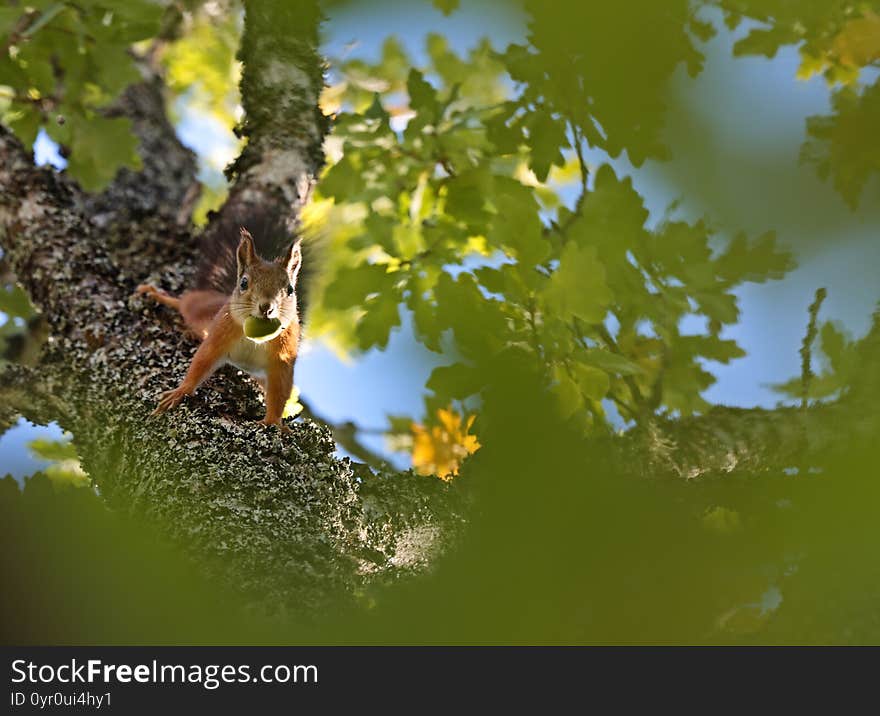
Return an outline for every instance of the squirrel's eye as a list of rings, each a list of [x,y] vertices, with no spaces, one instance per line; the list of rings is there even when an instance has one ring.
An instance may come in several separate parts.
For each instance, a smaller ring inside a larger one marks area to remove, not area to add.
[[[294,292],[294,288],[292,284],[289,284],[287,288],[287,294],[288,296],[292,296]]]
[[[247,276],[243,276],[240,281],[240,290],[245,292],[248,288],[248,284],[249,285]]]

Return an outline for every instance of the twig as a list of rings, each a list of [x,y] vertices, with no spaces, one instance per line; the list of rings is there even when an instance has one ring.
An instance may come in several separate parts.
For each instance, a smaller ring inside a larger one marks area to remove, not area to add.
[[[378,431],[361,429],[353,421],[347,421],[340,423],[335,423],[317,414],[305,400],[300,396],[298,401],[303,407],[300,416],[308,418],[326,426],[330,429],[337,444],[354,457],[373,467],[378,467],[388,462],[385,458],[366,447],[358,438],[358,433],[372,433]]]
[[[573,135],[573,145],[578,159],[581,178],[581,196],[578,201],[579,204],[588,191],[588,179],[589,171],[584,158],[582,145],[583,137],[575,122],[569,120],[569,125]]]
[[[814,301],[809,307],[809,321],[807,331],[800,350],[801,361],[802,409],[807,409],[810,385],[814,376],[811,366],[811,357],[812,345],[817,334],[817,316],[821,306],[827,295],[826,288],[819,288],[816,292]]]

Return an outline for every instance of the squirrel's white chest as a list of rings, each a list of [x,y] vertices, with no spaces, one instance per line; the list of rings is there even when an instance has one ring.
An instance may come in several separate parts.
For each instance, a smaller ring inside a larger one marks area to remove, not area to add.
[[[254,342],[242,336],[224,356],[226,362],[250,374],[256,378],[265,378],[268,364],[268,352],[265,346]]]

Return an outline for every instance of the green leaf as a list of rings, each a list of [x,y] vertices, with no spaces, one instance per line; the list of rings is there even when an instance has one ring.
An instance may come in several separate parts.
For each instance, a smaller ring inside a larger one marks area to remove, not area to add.
[[[432,4],[446,16],[448,16],[459,7],[460,0],[432,0]]]
[[[502,56],[502,60],[506,66],[512,78],[516,81],[539,85],[544,76],[538,56],[523,45],[510,44]]]
[[[343,310],[352,308],[362,305],[370,296],[392,290],[397,277],[387,272],[387,266],[383,264],[376,264],[364,263],[354,267],[343,267],[338,270],[335,277],[325,290],[324,305],[329,308]]]
[[[369,119],[378,119],[385,123],[389,122],[390,116],[382,104],[380,95],[377,91],[374,95],[373,101],[369,108],[365,111],[363,116]]]
[[[60,13],[66,9],[65,3],[55,3],[40,13],[37,19],[32,24],[28,26],[23,34],[26,37],[32,37],[41,29],[54,19]]]
[[[593,366],[613,375],[617,375],[626,376],[639,374],[643,372],[641,366],[622,355],[599,348],[591,348],[583,355],[582,360],[588,365]]]
[[[15,27],[24,12],[24,7],[0,7],[0,38],[7,38]]]
[[[610,379],[608,373],[598,368],[582,363],[574,363],[571,369],[577,382],[579,388],[583,395],[593,400],[598,401],[602,400],[607,394],[610,387]]]
[[[19,55],[26,63],[26,70],[27,86],[19,89],[28,90],[32,87],[36,89],[44,96],[52,95],[56,87],[56,77],[51,63],[47,53],[43,52],[37,43],[29,43],[23,47]]]
[[[412,311],[416,334],[428,349],[435,352],[441,352],[440,338],[444,328],[439,321],[433,304],[427,300],[411,299],[410,306]]]
[[[707,292],[699,292],[694,294],[694,298],[704,314],[714,321],[720,324],[732,324],[736,323],[739,317],[739,310],[736,297],[732,294],[727,293]]]
[[[713,335],[687,335],[678,337],[676,349],[679,353],[684,352],[692,356],[696,356],[726,364],[735,359],[746,356],[745,351],[733,340],[720,338]]]
[[[515,154],[520,146],[524,142],[522,122],[512,119],[518,106],[512,102],[506,102],[501,110],[485,121],[486,132],[488,140],[495,148],[496,153],[500,155]]]
[[[585,246],[590,245],[596,246],[602,258],[617,257],[622,259],[627,250],[637,250],[647,237],[643,228],[648,216],[642,197],[633,189],[631,178],[619,179],[609,165],[605,164],[596,170],[594,187],[583,203],[580,214],[567,232],[570,239]],[[669,251],[675,250],[670,246]]]
[[[355,331],[359,346],[363,351],[373,347],[385,348],[388,342],[391,331],[393,327],[400,325],[399,308],[399,296],[396,292],[390,291],[375,296],[367,300],[364,305],[365,313],[358,321]]]
[[[553,373],[554,379],[553,392],[555,393],[561,417],[566,419],[583,409],[584,405],[583,398],[579,386],[568,374],[562,366],[557,366]]]
[[[830,116],[812,116],[807,119],[808,140],[801,148],[801,161],[813,164],[820,178],[832,180],[835,188],[853,210],[858,208],[863,191],[870,178],[880,175],[880,144],[877,140],[877,128],[880,123],[880,79],[876,79],[873,84],[863,88],[846,86],[836,91],[832,98],[833,112]]]
[[[528,300],[529,288],[524,281],[521,272],[521,266],[517,264],[505,264],[499,268],[481,267],[473,272],[479,281],[489,292],[503,295],[506,300],[518,303],[523,303]],[[537,276],[536,271],[533,275]]]
[[[71,123],[71,155],[68,162],[67,171],[88,191],[99,191],[106,187],[114,178],[121,167],[136,169],[140,168],[140,161],[137,151],[138,140],[133,133],[131,122],[128,118],[118,118],[110,119],[98,116],[89,118],[75,117]]]
[[[830,321],[823,324],[820,333],[821,348],[823,353],[827,356],[832,366],[835,370],[839,370],[842,366],[844,354],[848,342],[846,336],[843,331],[838,328]]]
[[[91,81],[97,81],[101,86],[111,97],[117,95],[129,85],[139,81],[141,78],[125,45],[116,45],[104,42],[98,44],[92,48],[89,54],[91,74]]]
[[[439,396],[450,399],[463,399],[480,391],[481,381],[479,375],[472,366],[461,363],[456,363],[448,366],[438,366],[432,372],[427,382],[427,387]]]
[[[491,190],[493,178],[489,175],[486,167],[480,167],[457,175],[448,181],[445,207],[448,214],[472,227],[475,232],[480,234],[491,216],[485,208],[485,197]]]
[[[500,302],[486,299],[480,290],[473,276],[465,273],[454,279],[446,272],[441,272],[434,290],[438,320],[441,326],[452,329],[459,348],[467,355],[473,355],[485,359],[501,349],[508,341],[508,326],[507,317]]]
[[[28,445],[30,449],[36,456],[45,460],[59,461],[66,460],[74,460],[78,459],[77,450],[72,441],[65,442],[43,439],[32,440]]]
[[[23,110],[12,119],[8,120],[8,124],[22,144],[27,147],[31,147],[36,139],[43,119],[42,113],[34,108],[29,107]]]
[[[693,32],[695,36],[703,42],[707,42],[713,38],[716,34],[716,28],[709,22],[705,22],[693,17],[688,24],[688,28]]]
[[[580,247],[573,244],[568,244],[562,254],[559,267],[553,274],[544,293],[544,300],[548,309],[564,316],[576,316],[588,324],[598,323],[602,321],[612,300],[612,293],[605,281],[605,268],[598,259],[594,247]]]
[[[20,286],[15,285],[9,288],[0,286],[0,312],[5,313],[8,317],[15,318],[28,318],[33,315],[34,311],[28,296]]]
[[[531,190],[515,181],[505,177],[499,177],[494,181],[498,192],[493,201],[496,211],[487,237],[492,245],[510,250],[523,266],[529,267],[543,262],[550,255],[550,245],[543,235],[543,229],[538,213],[538,205]]]
[[[407,80],[407,90],[410,100],[410,106],[429,123],[437,119],[438,102],[436,92],[432,85],[425,80],[423,74],[414,68],[412,68],[409,73]]]
[[[841,387],[852,381],[852,380],[860,369],[860,360],[856,346],[844,329],[831,322],[826,322],[820,330],[820,343],[822,352],[828,359],[831,370]]]
[[[364,221],[364,233],[354,237],[349,242],[349,246],[355,249],[367,249],[378,246],[391,256],[399,256],[398,247],[394,238],[394,233],[399,224],[396,218],[376,213],[370,213]]]
[[[101,0],[101,5],[112,11],[107,29],[108,34],[120,42],[127,44],[151,37],[158,32],[160,23],[164,9],[163,4],[149,0]]]
[[[733,49],[734,56],[753,55],[763,55],[769,58],[773,58],[781,45],[788,44],[799,39],[792,29],[779,25],[769,29],[757,28],[752,30],[747,36],[736,42]]]
[[[745,234],[738,234],[731,242],[725,251],[715,262],[715,271],[718,277],[732,283],[739,283],[744,281],[759,282],[781,278],[795,266],[791,252],[777,248],[775,232],[770,231],[761,236],[753,242],[749,242]]]
[[[353,198],[358,193],[364,189],[364,183],[360,168],[354,165],[350,155],[346,154],[335,164],[330,167],[319,183],[319,190],[323,196],[341,201]]]
[[[552,165],[562,166],[565,162],[561,149],[568,146],[564,121],[555,118],[544,110],[534,112],[528,116],[525,123],[528,130],[528,137],[527,142],[531,150],[530,165],[540,183],[545,182]]]

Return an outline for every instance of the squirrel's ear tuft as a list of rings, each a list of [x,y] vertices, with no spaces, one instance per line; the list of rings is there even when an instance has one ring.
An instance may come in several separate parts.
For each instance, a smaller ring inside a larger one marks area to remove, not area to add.
[[[284,267],[291,279],[291,283],[296,283],[302,260],[301,244],[301,240],[297,239],[277,260]]]
[[[237,255],[238,273],[239,277],[247,267],[254,262],[256,255],[253,239],[251,235],[245,228],[241,227],[240,232],[241,239],[237,249]]]

